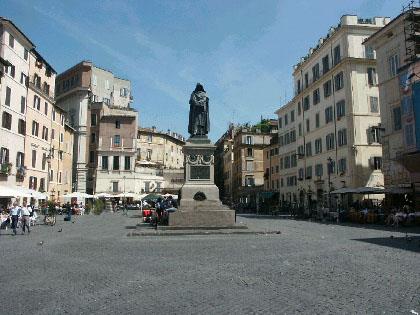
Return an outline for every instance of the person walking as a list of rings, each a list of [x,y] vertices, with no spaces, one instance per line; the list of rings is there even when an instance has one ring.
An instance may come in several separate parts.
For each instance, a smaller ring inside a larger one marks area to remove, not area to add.
[[[25,227],[27,230],[29,235],[30,232],[30,229],[29,225],[30,221],[30,214],[31,208],[27,206],[27,202],[25,200],[23,203],[23,206],[20,211],[22,219],[22,235],[26,234],[25,233]]]
[[[13,235],[15,235],[17,234],[17,230],[16,232],[19,217],[20,209],[17,202],[15,202],[14,201],[13,206],[10,210],[10,214],[12,222],[11,225],[12,225]]]

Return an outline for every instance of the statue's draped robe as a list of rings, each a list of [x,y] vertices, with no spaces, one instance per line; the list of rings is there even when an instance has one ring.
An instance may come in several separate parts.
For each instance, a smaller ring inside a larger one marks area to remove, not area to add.
[[[191,95],[189,103],[190,105],[189,120],[188,131],[192,136],[197,135],[207,135],[210,129],[209,116],[208,105],[209,99],[204,91],[194,91]]]

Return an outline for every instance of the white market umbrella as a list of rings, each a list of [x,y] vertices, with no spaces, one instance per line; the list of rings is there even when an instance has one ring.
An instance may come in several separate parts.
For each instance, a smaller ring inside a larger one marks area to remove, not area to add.
[[[85,198],[83,199],[89,198],[93,198],[93,195],[90,195],[86,193],[80,192],[75,192],[62,196],[65,198],[78,198],[80,199]]]
[[[114,196],[108,193],[102,192],[104,193],[99,193],[94,195],[95,198],[110,198],[114,197]]]
[[[117,195],[113,196],[115,197],[126,198],[138,198],[139,196],[137,194],[129,192],[125,192],[127,193],[121,193]]]

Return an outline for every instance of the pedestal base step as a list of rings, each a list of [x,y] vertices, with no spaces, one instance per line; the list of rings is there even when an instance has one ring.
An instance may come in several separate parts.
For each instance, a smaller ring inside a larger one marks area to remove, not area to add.
[[[219,227],[231,227],[235,225],[235,212],[232,210],[213,210],[191,211],[184,211],[180,210],[176,212],[169,215],[169,226],[175,226],[192,228],[197,227],[203,228],[204,227],[210,227],[214,228]]]

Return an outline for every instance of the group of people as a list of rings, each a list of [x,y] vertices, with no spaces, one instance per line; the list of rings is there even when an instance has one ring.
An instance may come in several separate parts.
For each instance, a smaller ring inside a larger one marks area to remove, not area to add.
[[[30,225],[31,221],[36,221],[38,216],[35,209],[34,205],[28,204],[25,200],[22,205],[23,206],[19,206],[16,200],[11,206],[0,209],[0,213],[3,219],[1,221],[1,229],[5,229],[9,224],[14,234],[11,234],[16,236],[19,222],[22,228],[22,234],[30,233]]]
[[[176,200],[171,196],[166,197],[164,196],[163,198],[161,197],[158,198],[155,204],[157,219],[156,223],[161,222],[167,219],[167,215],[171,208],[174,212],[178,206]]]

